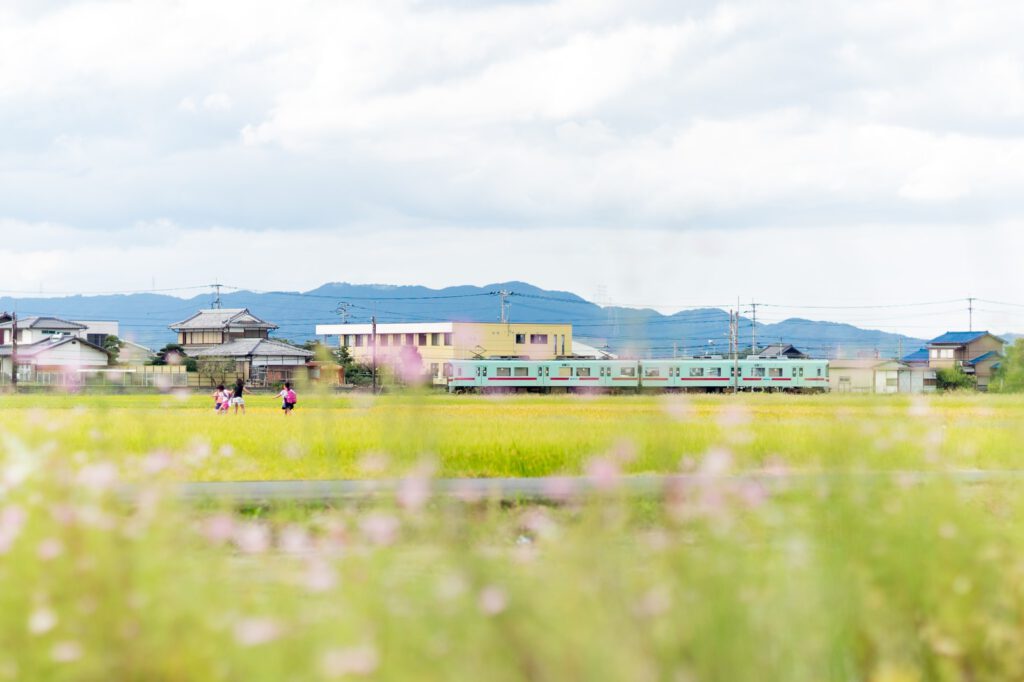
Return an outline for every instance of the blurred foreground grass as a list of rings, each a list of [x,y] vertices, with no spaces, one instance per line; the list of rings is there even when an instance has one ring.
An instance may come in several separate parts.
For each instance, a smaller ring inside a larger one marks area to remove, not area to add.
[[[710,448],[726,446],[743,469],[782,466],[799,469],[872,468],[1021,468],[1024,437],[1024,398],[974,395],[919,398],[868,396],[612,396],[595,398],[535,396],[505,398],[435,395],[344,398],[304,394],[294,415],[285,419],[272,397],[251,396],[247,415],[216,416],[205,397],[141,396],[0,396],[0,432],[35,449],[55,448],[71,457],[132,458],[163,450],[185,463],[184,475],[199,480],[359,478],[399,474],[427,455],[435,461],[441,476],[534,476],[580,472],[590,456],[618,448],[630,451],[621,463],[627,472],[669,472],[695,465]]]
[[[216,417],[195,397],[24,397],[0,399],[0,680],[410,680],[869,680],[876,682],[1021,679],[1024,675],[1024,482],[961,484],[943,477],[947,468],[1018,468],[1024,401],[1009,397],[959,396],[914,400],[843,397],[727,396],[680,400],[652,397],[487,399],[439,396],[306,400],[294,417],[283,418],[268,398],[253,398],[248,416]],[[168,486],[183,478],[276,478],[403,475],[397,498],[340,507],[244,510],[180,507]],[[428,476],[538,474],[584,471],[603,492],[550,506],[430,498]],[[681,469],[701,473],[656,499],[627,499],[618,492],[623,472]],[[135,482],[139,495],[129,504],[115,493],[123,481]],[[843,470],[891,470],[880,477],[843,476]],[[722,476],[738,470],[762,470],[758,480]],[[909,478],[905,469],[931,470],[931,477]],[[786,477],[794,469],[832,475]]]

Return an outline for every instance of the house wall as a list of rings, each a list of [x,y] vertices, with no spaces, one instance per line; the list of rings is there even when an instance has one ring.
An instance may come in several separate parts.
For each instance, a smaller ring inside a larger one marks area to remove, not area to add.
[[[873,368],[851,367],[843,367],[830,364],[829,371],[829,384],[832,392],[870,393],[874,391],[875,381]]]

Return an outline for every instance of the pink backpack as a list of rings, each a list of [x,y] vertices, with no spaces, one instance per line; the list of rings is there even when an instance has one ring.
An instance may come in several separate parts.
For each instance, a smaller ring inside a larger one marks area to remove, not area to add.
[[[290,404],[295,404],[297,401],[297,395],[293,389],[288,389],[286,396],[286,401]]]

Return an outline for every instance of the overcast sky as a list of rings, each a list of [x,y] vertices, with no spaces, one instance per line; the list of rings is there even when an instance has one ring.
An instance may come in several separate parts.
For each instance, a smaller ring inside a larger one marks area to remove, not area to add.
[[[8,0],[0,4],[0,292],[130,290],[192,286],[215,280],[253,289],[310,289],[329,280],[439,286],[517,279],[619,304],[651,304],[665,309],[742,300],[791,305],[867,305],[979,298],[1024,304],[1019,262],[1024,252],[1024,3],[1000,2],[571,0],[565,1],[377,0],[359,1],[155,0],[145,3]],[[967,324],[966,302],[912,308],[834,311],[770,308],[766,320],[793,313],[927,335]],[[975,327],[1024,330],[1024,308],[978,302]]]

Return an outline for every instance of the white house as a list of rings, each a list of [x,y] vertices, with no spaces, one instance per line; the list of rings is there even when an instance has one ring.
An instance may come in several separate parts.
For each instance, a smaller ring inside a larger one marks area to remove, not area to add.
[[[78,383],[82,372],[92,369],[103,369],[108,366],[110,358],[106,351],[77,336],[67,335],[54,335],[34,343],[18,344],[16,358],[12,357],[13,345],[9,344],[0,346],[0,382],[7,384],[11,382],[12,374],[16,366],[18,381],[25,382],[51,384]]]

